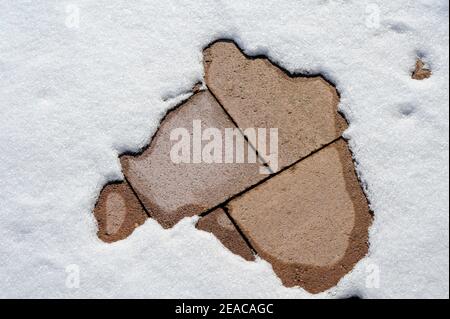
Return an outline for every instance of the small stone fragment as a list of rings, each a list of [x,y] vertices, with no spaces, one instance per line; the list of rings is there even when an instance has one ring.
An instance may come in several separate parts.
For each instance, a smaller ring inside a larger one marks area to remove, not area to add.
[[[101,194],[94,210],[94,215],[98,224],[98,237],[105,242],[115,242],[126,238],[138,227],[143,224],[148,217],[129,185],[125,182],[115,183],[106,185]]]
[[[416,62],[416,66],[415,69],[412,74],[412,79],[419,80],[423,80],[431,77],[432,73],[431,70],[425,67],[425,63],[421,60],[419,58]]]

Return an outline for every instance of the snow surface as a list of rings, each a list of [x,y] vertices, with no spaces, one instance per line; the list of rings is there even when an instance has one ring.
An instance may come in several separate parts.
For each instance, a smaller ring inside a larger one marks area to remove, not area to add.
[[[206,0],[124,1],[96,0],[62,1],[0,0],[0,297],[344,297],[352,295],[363,297],[449,297],[449,144],[449,105],[448,0],[390,1],[322,0],[314,1],[284,0],[232,1]],[[151,219],[126,240],[110,245],[98,241],[92,210],[102,186],[108,181],[122,178],[118,155],[125,150],[137,150],[147,144],[165,110],[176,104],[203,75],[202,49],[217,38],[235,39],[248,54],[265,54],[291,72],[323,74],[336,84],[342,95],[341,108],[350,123],[347,135],[375,214],[375,222],[370,234],[370,253],[338,286],[323,294],[312,296],[299,288],[284,288],[266,261],[248,262],[230,253],[211,235],[194,229],[195,218],[186,219],[171,230],[164,230]],[[422,57],[433,69],[433,76],[423,82],[409,78],[417,56]],[[80,271],[79,288],[73,288],[69,279],[74,267]]]

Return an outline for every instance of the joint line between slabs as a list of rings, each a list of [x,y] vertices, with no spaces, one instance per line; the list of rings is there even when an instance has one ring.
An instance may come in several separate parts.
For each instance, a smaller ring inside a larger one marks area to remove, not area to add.
[[[230,220],[236,229],[239,234],[243,239],[247,245],[251,250],[253,254],[257,256],[258,255],[258,251],[254,248],[249,239],[241,229],[235,220],[231,215],[229,212],[229,211],[228,207],[222,207],[226,215]]]
[[[246,141],[251,147],[255,152],[258,158],[261,162],[263,166],[267,168],[270,172],[271,174],[275,173],[265,160],[260,154],[259,152],[254,145],[250,142],[248,138],[244,133],[244,132],[239,126],[232,116],[231,115],[222,104],[220,101],[210,88],[205,84],[209,93],[212,95],[215,100],[219,105],[232,122],[238,130],[239,130]]]
[[[239,197],[249,192],[268,181],[277,176],[290,169],[294,166],[305,160],[324,149],[329,146],[344,138],[340,135],[339,137],[324,145],[314,151],[291,164],[272,174],[263,179],[240,192],[232,196],[228,199],[212,208],[205,211],[198,216],[200,217],[204,217],[218,208],[222,208],[227,206],[230,202]]]
[[[209,87],[205,85],[208,91],[212,96],[235,126],[241,133],[248,144],[252,147],[262,164],[270,170],[271,174],[261,180],[253,185],[234,195],[223,202],[197,215],[201,218],[206,216],[215,210],[221,207],[225,211],[227,216],[233,223],[236,228],[252,250],[256,252],[234,220],[229,213],[226,205],[233,200],[243,195],[289,169],[334,143],[343,138],[344,137],[340,136],[303,157],[291,164],[283,168],[278,171],[274,172],[261,156],[257,150],[244,133],[232,116],[228,112],[216,96]],[[132,184],[124,174],[124,180],[129,184],[130,188],[148,217],[153,219],[152,215],[149,212],[134,188]]]
[[[133,186],[126,176],[124,174],[124,179],[129,186],[135,196],[140,204],[142,208],[148,217],[149,218],[153,219],[153,218],[150,213],[145,206],[138,195]]]

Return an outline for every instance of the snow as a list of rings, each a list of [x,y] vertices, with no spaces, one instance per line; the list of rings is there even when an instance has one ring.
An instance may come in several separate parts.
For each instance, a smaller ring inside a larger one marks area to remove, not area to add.
[[[339,0],[297,1],[293,0],[225,1],[210,0],[122,1],[95,0],[65,1],[0,0],[0,288],[0,297],[209,297],[290,298],[359,296],[369,298],[410,297],[449,298],[449,172],[448,159],[449,109],[448,0],[351,1]],[[203,75],[202,49],[217,38],[233,39],[249,54],[264,54],[293,73],[322,73],[336,85],[341,93],[341,109],[351,124],[346,133],[375,215],[375,220],[370,232],[370,254],[334,288],[315,297],[299,288],[284,288],[266,261],[247,262],[229,252],[211,235],[194,229],[195,218],[185,219],[172,230],[164,230],[150,219],[126,240],[111,245],[103,243],[96,237],[96,226],[92,211],[102,186],[108,181],[123,178],[117,155],[125,151],[137,150],[147,144],[165,111],[176,104]],[[409,77],[418,55],[433,69],[432,78],[415,82]],[[80,280],[71,281],[79,270]]]

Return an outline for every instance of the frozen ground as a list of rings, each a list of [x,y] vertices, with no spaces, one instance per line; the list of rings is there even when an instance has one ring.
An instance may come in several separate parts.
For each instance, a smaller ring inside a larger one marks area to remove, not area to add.
[[[449,297],[449,172],[448,161],[449,105],[448,0],[392,1],[297,0],[221,1],[214,0],[118,1],[101,0],[63,1],[0,0],[0,297],[312,297],[302,290],[284,288],[266,262],[248,263],[226,251],[211,235],[195,230],[192,219],[186,219],[174,229],[166,231],[150,220],[125,241],[110,245],[98,241],[92,210],[99,192],[106,181],[122,178],[117,155],[126,150],[136,150],[146,144],[162,115],[196,82],[202,79],[201,49],[216,38],[234,38],[250,54],[265,54],[292,72],[323,73],[336,84],[342,95],[341,108],[350,122],[348,137],[376,217],[370,238],[370,254],[335,288],[318,297],[342,297],[356,294],[362,297]],[[424,81],[414,81],[409,77],[418,55],[433,69],[433,77]],[[80,275],[79,289],[76,280],[77,269]]]

